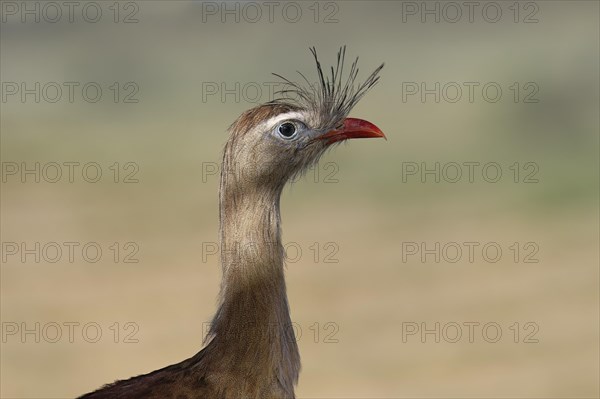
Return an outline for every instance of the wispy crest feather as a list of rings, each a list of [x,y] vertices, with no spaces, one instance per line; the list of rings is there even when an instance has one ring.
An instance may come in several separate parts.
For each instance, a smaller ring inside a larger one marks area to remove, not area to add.
[[[346,46],[342,46],[338,52],[336,66],[330,68],[330,74],[325,74],[317,55],[315,47],[310,48],[316,64],[318,76],[317,87],[314,87],[303,73],[296,71],[302,77],[303,83],[294,82],[278,74],[272,73],[285,82],[290,87],[275,93],[282,97],[274,99],[272,103],[296,105],[315,112],[321,128],[336,126],[347,117],[352,109],[359,101],[380,79],[379,73],[385,64],[382,64],[371,73],[363,83],[355,84],[359,72],[358,63],[358,56],[352,64],[348,76],[344,78],[344,69],[346,50]]]

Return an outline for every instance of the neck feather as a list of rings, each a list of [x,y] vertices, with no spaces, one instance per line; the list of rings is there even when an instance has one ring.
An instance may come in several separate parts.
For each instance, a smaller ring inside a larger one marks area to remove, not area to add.
[[[211,326],[209,347],[220,357],[220,361],[240,376],[250,386],[256,378],[256,386],[271,386],[286,397],[294,397],[293,388],[297,381],[300,367],[298,350],[289,312],[284,275],[284,250],[281,242],[279,201],[282,188],[268,190],[248,187],[230,176],[224,175],[221,181],[220,204],[221,232],[221,260],[223,271],[220,305]]]

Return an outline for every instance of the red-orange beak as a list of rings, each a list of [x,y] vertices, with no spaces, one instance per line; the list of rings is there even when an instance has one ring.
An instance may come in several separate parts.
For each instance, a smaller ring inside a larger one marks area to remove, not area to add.
[[[327,141],[327,144],[332,144],[336,142],[348,139],[361,138],[374,138],[381,137],[386,138],[383,132],[375,125],[365,120],[354,118],[346,118],[343,123],[342,127],[338,129],[332,130],[318,137],[318,139],[322,139]]]

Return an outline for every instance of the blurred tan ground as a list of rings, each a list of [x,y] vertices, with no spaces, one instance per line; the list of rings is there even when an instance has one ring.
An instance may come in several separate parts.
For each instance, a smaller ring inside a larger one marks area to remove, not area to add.
[[[113,263],[107,257],[98,263],[22,263],[12,258],[1,266],[1,322],[100,323],[104,337],[94,345],[76,336],[75,343],[22,343],[13,337],[1,344],[1,397],[6,398],[70,398],[111,381],[150,371],[193,355],[200,348],[203,324],[212,317],[221,278],[216,256],[202,263],[202,243],[217,241],[217,178],[202,182],[202,162],[218,162],[227,126],[251,103],[200,99],[202,82],[272,82],[271,71],[293,77],[296,69],[313,72],[308,47],[316,44],[325,64],[331,64],[338,45],[349,44],[349,56],[360,55],[363,73],[386,61],[381,82],[352,113],[377,123],[390,139],[351,142],[326,155],[322,162],[338,163],[337,183],[313,182],[311,175],[287,189],[283,199],[284,241],[297,243],[304,250],[301,260],[286,267],[293,318],[303,333],[298,339],[304,364],[297,395],[308,398],[377,397],[595,398],[599,396],[598,149],[598,2],[539,2],[538,24],[486,23],[433,24],[401,23],[399,2],[339,2],[339,23],[201,23],[198,9],[184,2],[140,2],[139,24],[2,24],[0,67],[3,81],[135,81],[140,85],[139,104],[83,103],[36,104],[2,103],[1,161],[138,163],[140,184],[86,183],[26,184],[10,181],[1,187],[2,242],[98,241],[106,248],[112,241],[139,243],[138,264]],[[400,93],[402,81],[494,81],[503,83],[536,81],[539,86],[539,104],[490,103],[402,103]],[[499,162],[505,169],[515,162],[537,162],[538,184],[490,183],[422,184],[415,180],[402,183],[402,161],[426,162]],[[402,263],[401,242],[496,242],[505,249],[514,242],[537,242],[539,263],[514,263],[506,252],[500,262],[421,263],[414,258]],[[492,345],[476,334],[474,343],[422,342],[416,337],[401,340],[404,323],[496,322],[503,328],[502,340]],[[113,343],[110,324],[136,322],[138,343]],[[510,324],[536,322],[538,343],[514,343]],[[336,242],[338,263],[315,262],[309,246]],[[337,343],[326,343],[324,325],[335,322]],[[310,326],[320,325],[318,343]]]

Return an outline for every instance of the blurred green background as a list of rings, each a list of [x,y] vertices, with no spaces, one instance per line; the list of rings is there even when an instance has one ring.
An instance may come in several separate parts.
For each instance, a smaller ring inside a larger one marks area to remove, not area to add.
[[[297,397],[315,398],[368,397],[554,398],[599,396],[599,172],[599,2],[590,1],[495,2],[487,18],[498,8],[503,12],[497,23],[487,22],[479,5],[469,22],[467,7],[455,23],[455,11],[439,2],[348,1],[344,2],[297,2],[283,14],[284,3],[274,6],[272,22],[265,3],[98,2],[85,12],[91,20],[97,7],[103,14],[95,24],[82,17],[86,1],[77,5],[70,23],[67,8],[56,24],[54,10],[39,4],[40,22],[22,11],[36,2],[2,2],[1,47],[1,155],[4,174],[1,189],[2,264],[1,269],[1,397],[6,398],[59,398],[76,396],[112,381],[147,372],[185,359],[200,349],[205,324],[213,317],[220,281],[219,258],[206,252],[218,237],[218,178],[206,171],[218,164],[228,126],[241,112],[269,98],[267,90],[275,72],[295,79],[297,69],[314,79],[314,66],[308,48],[315,45],[324,65],[332,65],[338,48],[347,43],[349,59],[360,56],[361,78],[385,61],[380,84],[363,99],[351,114],[378,124],[389,140],[354,141],[327,153],[318,168],[286,190],[282,202],[284,241],[301,253],[286,267],[289,296],[303,362]],[[97,163],[104,174],[98,183],[85,182],[78,168],[71,184],[65,175],[56,183],[8,173],[14,165],[32,168],[37,161],[42,166],[63,162]],[[498,183],[487,183],[477,167],[472,184],[465,175],[455,184],[444,178],[402,174],[411,165],[443,165],[497,162],[503,174]],[[448,251],[436,263],[433,255],[407,255],[407,242],[433,247],[458,242],[465,251],[456,263]],[[12,243],[36,244],[61,243],[64,254],[52,264],[53,251],[41,255],[41,262],[13,251]],[[405,92],[412,83],[440,84],[440,101]],[[98,243],[104,254],[96,264],[85,260],[80,249],[87,242]],[[98,103],[84,101],[81,87],[95,81],[104,93]],[[40,102],[9,92],[24,82],[30,89],[40,82]],[[503,251],[498,262],[487,262],[480,251],[484,243],[496,243]],[[498,102],[485,101],[481,87],[490,82],[503,89]],[[494,344],[495,331],[481,335],[486,322],[501,327],[502,334]],[[95,329],[81,333],[87,322],[100,327],[103,335],[94,344]],[[480,243],[470,263],[463,242]],[[449,81],[463,87],[461,100],[450,102],[454,97]],[[57,103],[46,101],[55,97],[51,81],[65,89]],[[78,82],[72,103],[63,82]],[[78,242],[72,263],[63,242]],[[221,99],[221,83],[234,90],[238,82],[240,90]],[[471,103],[464,82],[478,82]],[[71,343],[65,323],[78,323]],[[22,335],[23,328],[34,329],[40,322],[39,343],[35,333]],[[125,256],[137,248],[136,263],[125,263]],[[471,343],[467,336],[469,323],[478,323]],[[420,328],[434,329],[439,322],[440,340]],[[422,11],[440,9],[440,23],[432,16]],[[536,263],[524,262],[534,248]],[[138,183],[122,182],[131,172]],[[458,324],[463,335],[452,343]],[[538,182],[523,182],[530,172]],[[420,329],[415,335],[406,335],[414,325]],[[514,162],[521,174],[514,182]],[[63,335],[53,343],[57,328]],[[119,183],[114,182],[115,161]]]

